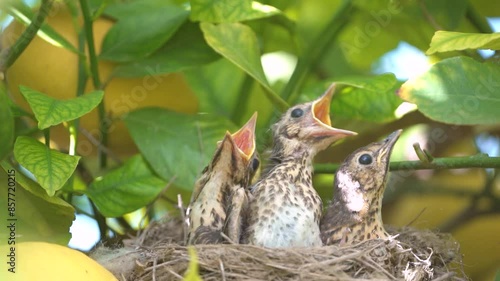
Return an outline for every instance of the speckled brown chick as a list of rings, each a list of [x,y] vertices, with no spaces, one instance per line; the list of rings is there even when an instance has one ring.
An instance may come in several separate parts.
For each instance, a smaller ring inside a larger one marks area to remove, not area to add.
[[[226,234],[231,241],[239,243],[242,226],[242,213],[247,207],[248,199],[247,194],[249,185],[260,163],[256,152],[255,137],[255,129],[257,114],[256,112],[247,123],[238,131],[231,135],[228,131],[218,146],[210,164],[204,169],[201,176],[196,183],[191,202],[186,212],[188,227],[188,244],[211,244],[222,243],[226,241],[222,234]]]
[[[243,235],[243,243],[247,243],[267,247],[296,247],[321,246],[319,228],[322,206],[322,202],[312,185],[312,161],[317,152],[325,149],[337,140],[357,133],[332,127],[329,114],[331,100],[335,88],[333,84],[322,96],[313,101],[291,107],[272,128],[274,143],[270,158],[270,165],[258,182],[250,188],[252,194],[252,198],[249,204],[249,212],[247,228]]]
[[[382,200],[388,176],[389,161],[392,150],[401,132],[399,129],[382,141],[372,143],[355,151],[346,158],[336,173],[334,183],[334,197],[324,214],[321,221],[321,239],[325,245],[347,245],[371,239],[385,239],[389,237],[384,228],[381,215]]]

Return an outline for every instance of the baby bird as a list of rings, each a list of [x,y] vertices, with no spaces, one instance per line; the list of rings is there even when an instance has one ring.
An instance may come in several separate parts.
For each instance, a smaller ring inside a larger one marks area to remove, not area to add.
[[[334,93],[335,85],[333,85],[319,98],[311,102],[297,105],[289,109],[272,128],[274,143],[270,158],[271,166],[257,183],[249,189],[252,195],[249,205],[249,213],[246,230],[243,235],[243,243],[247,243],[267,247],[297,247],[318,246],[322,244],[320,237],[319,226],[322,207],[322,202],[312,185],[312,161],[317,152],[325,149],[337,140],[357,133],[331,127],[329,112],[331,99]]]
[[[203,171],[201,176],[196,182],[191,202],[186,213],[189,227],[188,234],[188,244],[213,244],[225,242],[223,234],[227,235],[233,242],[239,243],[242,224],[242,213],[247,206],[247,188],[260,163],[256,152],[255,135],[257,112],[250,119],[240,130],[233,134],[227,132],[223,140],[219,143],[211,162]]]
[[[389,167],[389,161],[392,150],[401,133],[401,129],[389,135],[385,140],[372,143],[355,151],[346,158],[336,173],[334,183],[334,198],[326,210],[320,224],[322,241],[326,245],[340,244],[345,245],[372,239],[385,239],[389,237],[383,226],[381,211],[383,194],[385,189]]]

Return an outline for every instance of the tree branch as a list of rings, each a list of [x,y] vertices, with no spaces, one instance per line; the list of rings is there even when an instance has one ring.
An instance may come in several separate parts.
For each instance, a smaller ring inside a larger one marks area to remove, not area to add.
[[[390,171],[409,170],[421,170],[432,169],[436,170],[443,169],[478,168],[500,168],[500,157],[490,157],[486,154],[478,154],[473,156],[461,157],[456,157],[434,158],[432,162],[427,163],[420,161],[398,161],[390,163]],[[315,164],[314,166],[315,174],[333,174],[338,168],[340,164]]]
[[[91,75],[93,83],[95,89],[98,90],[102,89],[102,84],[100,80],[99,73],[98,62],[95,48],[93,32],[93,21],[90,13],[90,9],[88,4],[88,0],[79,0],[80,4],[84,22],[84,30],[88,47],[90,66]],[[105,123],[106,115],[104,100],[104,98],[98,106],[99,122],[101,137],[101,142],[102,146],[106,147],[108,138],[108,124],[106,121]],[[101,168],[105,167],[107,163],[106,155],[101,148],[98,148],[99,154],[100,164]]]

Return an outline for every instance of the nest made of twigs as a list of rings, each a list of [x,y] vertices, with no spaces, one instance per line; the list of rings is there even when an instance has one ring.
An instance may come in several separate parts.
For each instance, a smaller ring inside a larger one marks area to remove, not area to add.
[[[306,248],[271,249],[248,245],[225,244],[211,245],[194,245],[199,262],[200,274],[204,280],[413,280],[468,280],[462,269],[462,259],[457,242],[448,234],[437,233],[427,230],[420,230],[406,227],[387,229],[395,236],[388,240],[372,240],[350,246],[330,246]],[[181,219],[174,218],[151,224],[141,235],[126,242],[126,246],[118,249],[98,248],[93,254],[93,258],[111,271],[120,280],[180,280],[187,270],[190,259],[187,247],[183,245],[184,234]]]

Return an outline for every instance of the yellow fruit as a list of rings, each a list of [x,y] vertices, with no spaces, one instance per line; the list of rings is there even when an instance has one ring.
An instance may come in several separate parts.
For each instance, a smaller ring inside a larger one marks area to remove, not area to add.
[[[43,242],[23,242],[15,245],[15,251],[12,252],[9,245],[1,245],[0,250],[2,256],[7,257],[0,272],[0,280],[23,281],[27,280],[52,281],[80,281],[92,280],[97,281],[118,280],[110,272],[95,261],[79,251],[60,245]]]
[[[104,98],[107,114],[111,123],[109,135],[108,148],[116,154],[121,155],[129,155],[137,151],[123,123],[119,118],[123,114],[135,109],[150,106],[167,108],[178,112],[191,113],[196,113],[198,109],[198,100],[187,84],[184,77],[181,73],[176,73],[129,79],[121,78],[114,78],[108,81],[111,73],[116,65],[109,62],[99,61],[100,80],[106,82]],[[59,99],[66,99],[76,97],[78,59],[77,55],[67,50],[50,44],[37,36],[29,45],[18,59],[7,71],[8,88],[14,100],[25,109],[30,109],[18,89],[19,85],[24,85]],[[74,28],[71,16],[62,4],[56,4],[45,22],[76,47],[77,45],[77,33]],[[104,35],[115,23],[108,19],[100,18],[94,22],[94,34],[96,50],[99,55]],[[6,28],[2,37],[2,45],[6,47],[11,46],[26,28],[18,22],[14,22]],[[100,140],[97,135],[99,118],[96,109],[90,113],[81,118],[81,126]],[[60,125],[51,129],[51,138],[63,149],[67,148],[69,141],[67,130]],[[85,156],[95,154],[96,149],[86,137],[80,136],[78,150],[79,154]],[[93,90],[92,79],[88,79],[86,87],[86,92]]]
[[[473,280],[493,280],[493,278],[489,278],[489,275],[498,270],[500,263],[500,245],[498,237],[499,237],[500,225],[500,215],[489,215],[480,217],[465,224],[452,233],[457,240],[460,241],[461,246],[461,250],[464,255],[463,261],[464,261],[466,271]]]

